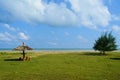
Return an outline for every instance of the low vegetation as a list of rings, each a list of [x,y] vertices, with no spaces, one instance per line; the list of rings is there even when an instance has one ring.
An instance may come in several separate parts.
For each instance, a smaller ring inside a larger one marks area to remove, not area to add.
[[[31,57],[31,60],[29,61],[18,61],[18,59],[21,55],[21,53],[15,53],[1,52],[0,55],[0,80],[119,80],[120,78],[120,53],[118,52],[111,52],[106,54],[108,55],[102,55],[98,53],[92,52],[49,52],[49,54],[47,54],[47,52],[32,53],[28,53],[25,55]]]

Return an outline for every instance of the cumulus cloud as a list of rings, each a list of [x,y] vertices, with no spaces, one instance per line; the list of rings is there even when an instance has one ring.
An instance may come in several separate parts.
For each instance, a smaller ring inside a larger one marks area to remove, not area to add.
[[[110,20],[111,20],[111,15],[107,7],[107,6],[104,5],[103,0],[62,0],[59,4],[55,2],[52,0],[49,1],[49,3],[43,0],[10,0],[6,1],[4,0],[0,0],[0,8],[4,10],[6,12],[10,14],[8,15],[7,13],[6,15],[0,14],[0,15],[2,18],[0,20],[1,22],[5,22],[6,16],[8,16],[12,19],[19,19],[27,22],[39,24],[47,24],[53,26],[79,26],[81,25],[89,27],[89,26],[95,28],[97,26],[106,26],[108,25]],[[69,6],[68,8],[68,4],[69,2]],[[4,17],[1,16],[3,15]]]
[[[0,33],[0,40],[3,41],[11,41],[16,38],[14,37],[16,36],[14,36],[7,32],[3,32],[5,33]]]
[[[29,40],[29,35],[28,37],[25,33],[21,32],[19,34],[19,38],[23,40]]]
[[[0,31],[0,41],[6,41],[6,42],[10,41],[8,42],[13,41],[14,42],[15,41],[24,40],[28,40],[31,38],[27,35],[17,27],[12,27],[12,26],[8,24],[0,23],[0,25],[2,29],[0,29],[4,31]]]
[[[112,15],[112,19],[116,21],[120,21],[120,16],[116,15]]]
[[[118,32],[116,33],[120,32],[120,26],[116,25],[112,26],[113,31]]]
[[[4,27],[11,31],[17,31],[17,29],[15,29],[15,28],[10,26],[9,24],[4,24]]]
[[[14,35],[10,33],[6,32],[2,32],[4,33],[0,33],[0,41],[10,42],[11,41],[16,41],[20,39],[23,40],[29,40],[30,39],[29,36],[28,36],[24,33],[23,32],[19,32],[17,36],[17,32],[15,36],[15,33]]]

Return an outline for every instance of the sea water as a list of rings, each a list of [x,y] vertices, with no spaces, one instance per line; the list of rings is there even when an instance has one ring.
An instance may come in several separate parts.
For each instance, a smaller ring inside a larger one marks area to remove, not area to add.
[[[94,49],[88,48],[33,48],[33,51],[89,51]],[[0,51],[13,51],[13,49],[11,48],[0,48]]]

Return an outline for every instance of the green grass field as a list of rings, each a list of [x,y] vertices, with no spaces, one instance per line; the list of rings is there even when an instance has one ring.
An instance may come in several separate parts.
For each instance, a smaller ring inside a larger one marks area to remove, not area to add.
[[[22,55],[19,53],[10,53],[0,52],[0,80],[120,80],[120,52],[115,52],[107,53],[107,55],[99,55],[99,53],[91,52],[55,52],[55,55],[54,52],[49,52],[49,54],[47,54],[44,52],[34,53],[29,53],[26,55],[30,56],[34,56],[30,61],[20,61],[16,60]],[[43,54],[42,55],[38,55],[39,54]],[[43,55],[44,53],[46,54],[44,55]],[[36,54],[37,56],[35,56]],[[66,54],[67,53],[69,54]]]

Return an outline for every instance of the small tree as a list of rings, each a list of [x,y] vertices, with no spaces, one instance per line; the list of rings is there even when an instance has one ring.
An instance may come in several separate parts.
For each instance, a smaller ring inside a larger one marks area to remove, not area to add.
[[[102,36],[98,38],[95,42],[93,49],[96,50],[100,51],[101,54],[105,54],[106,51],[110,51],[117,50],[117,45],[116,44],[115,37],[110,33],[112,32],[108,33],[107,32],[105,33],[102,35],[100,35]]]

